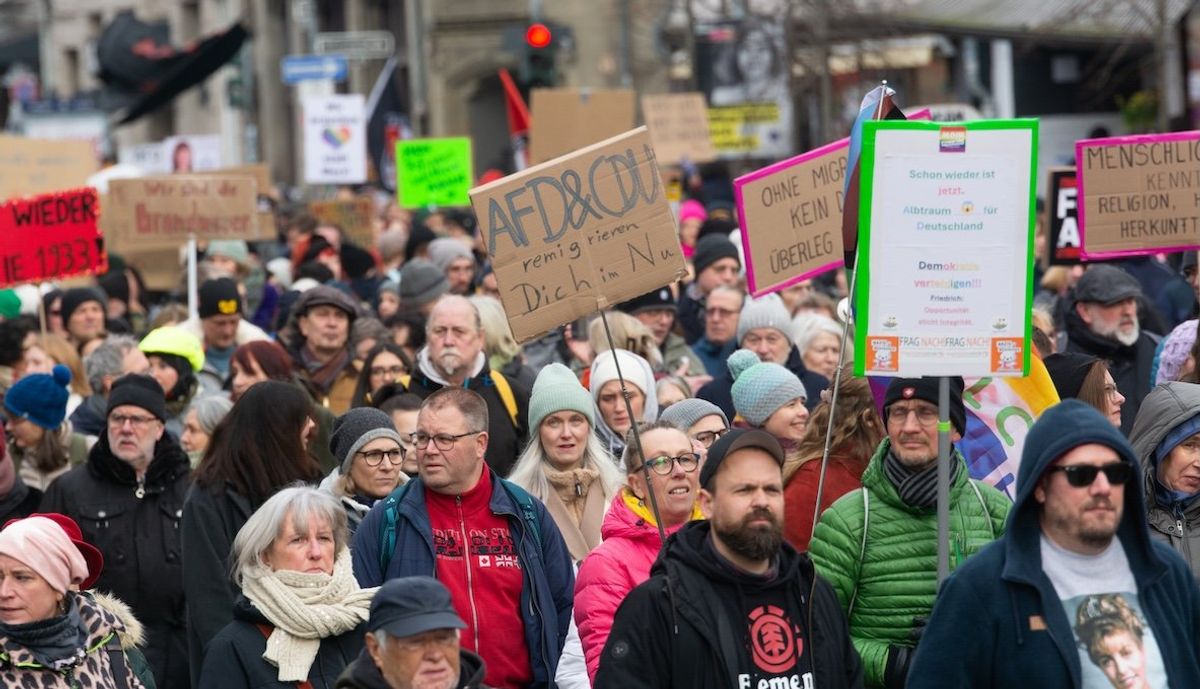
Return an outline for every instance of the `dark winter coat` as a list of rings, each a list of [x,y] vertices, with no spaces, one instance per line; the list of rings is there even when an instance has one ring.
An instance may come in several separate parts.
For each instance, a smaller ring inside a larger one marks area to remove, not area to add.
[[[43,492],[35,488],[27,487],[22,482],[19,486],[15,485],[13,489],[23,489],[23,493],[19,495],[13,495],[11,491],[9,495],[0,499],[0,526],[10,520],[24,518],[37,511],[43,496]],[[16,481],[22,480],[17,476]]]
[[[189,492],[183,509],[182,530],[182,550],[184,563],[183,584],[187,602],[188,620],[187,640],[193,687],[197,683],[207,643],[232,621],[234,602],[240,592],[230,579],[229,559],[234,537],[258,507],[228,487],[216,491],[197,485]]]
[[[297,682],[282,682],[278,680],[278,667],[263,659],[267,638],[257,625],[265,625],[270,633],[275,628],[260,611],[244,596],[238,598],[233,608],[233,620],[208,644],[197,689],[296,689]],[[338,636],[322,639],[307,678],[313,689],[333,689],[339,676],[364,648],[365,622],[353,629]]]
[[[502,477],[507,477],[527,442],[528,410],[530,399],[530,389],[523,386],[516,380],[506,376],[517,405],[517,427],[513,426],[512,417],[496,389],[489,367],[486,360],[478,374],[464,381],[463,387],[479,394],[485,400],[488,410],[488,443],[485,460],[492,471]],[[407,384],[407,390],[423,400],[444,386],[419,365]]]
[[[112,454],[106,433],[101,434],[87,461],[61,476],[47,490],[38,511],[64,513],[78,523],[85,541],[97,547],[104,554],[104,569],[94,588],[114,595],[128,605],[146,629],[147,642],[143,650],[159,687],[184,687],[189,679],[180,530],[183,506],[190,479],[190,462],[171,434],[165,432],[155,446],[154,456],[140,484],[132,467]]]
[[[1154,386],[1151,370],[1159,340],[1143,330],[1133,346],[1125,346],[1114,340],[1093,334],[1073,308],[1066,312],[1067,351],[1084,353],[1106,360],[1109,365],[1109,371],[1118,389],[1125,398],[1121,411],[1121,432],[1127,435],[1130,431],[1142,401]]]
[[[1046,411],[1026,439],[1017,481],[1018,490],[1005,535],[965,562],[945,581],[910,668],[907,689],[993,689],[1016,687],[1080,687],[1082,670],[1071,623],[1051,582],[1042,569],[1040,505],[1033,496],[1047,467],[1068,451],[1083,444],[1100,443],[1114,449],[1124,461],[1138,464],[1131,447],[1104,418],[1079,400],[1067,400]],[[1139,481],[1133,479],[1124,485],[1123,515],[1117,533],[1137,585],[1138,600],[1159,647],[1170,687],[1200,687],[1200,666],[1195,652],[1200,642],[1200,593],[1185,561],[1167,545],[1149,538],[1145,503]]]
[[[740,637],[718,601],[727,596],[738,596],[746,583],[712,560],[704,545],[712,527],[706,520],[687,524],[668,539],[663,553],[651,571],[651,578],[634,589],[618,609],[593,684],[594,689],[726,689],[740,686],[737,669],[728,663],[739,656]],[[781,548],[777,582],[787,586],[791,617],[808,627],[810,591],[816,577],[815,595],[811,599],[811,625],[804,652],[811,659],[816,687],[827,689],[863,686],[862,666],[850,638],[848,624],[832,588],[815,573],[809,558],[784,543]]]
[[[803,383],[807,395],[806,406],[810,412],[821,402],[820,393],[829,387],[829,382],[824,376],[808,370],[805,366],[798,348],[794,344],[784,365]],[[736,413],[733,402],[731,390],[734,380],[731,372],[726,368],[724,373],[703,386],[696,392],[696,397],[706,400],[721,408],[728,418],[732,420]]]
[[[82,401],[69,417],[73,430],[80,434],[99,437],[105,433],[107,420],[107,398],[102,395],[93,394]]]
[[[349,665],[337,681],[336,689],[392,689],[383,677],[378,668],[364,648],[356,660]],[[465,649],[460,649],[459,680],[454,689],[489,689],[482,683],[485,676],[485,666],[481,657]]]
[[[490,507],[493,513],[505,517],[509,523],[524,580],[519,613],[523,618],[527,646],[530,650],[534,687],[553,687],[553,681],[571,621],[574,585],[574,567],[564,540],[549,513],[540,502],[534,501],[540,541],[529,530],[518,506],[493,471],[493,487]],[[422,575],[436,577],[436,563],[431,524],[427,510],[424,483],[418,477],[396,490],[405,492],[396,506],[395,549],[385,570],[381,571],[381,548],[390,498],[378,502],[362,521],[354,536],[351,549],[355,576],[362,587],[378,586],[392,578]]]

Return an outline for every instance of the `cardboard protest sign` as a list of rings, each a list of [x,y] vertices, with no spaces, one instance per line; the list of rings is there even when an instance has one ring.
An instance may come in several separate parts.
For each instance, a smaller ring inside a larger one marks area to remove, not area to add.
[[[710,136],[707,109],[703,93],[673,93],[642,96],[642,107],[644,120],[649,130],[657,158],[665,164],[676,164],[686,160],[693,163],[708,162],[717,158]]]
[[[842,215],[849,140],[842,140],[737,178],[734,182],[735,199],[742,224],[742,237],[748,286],[753,296],[757,297],[843,266]]]
[[[339,226],[353,243],[361,247],[372,247],[375,242],[373,220],[375,209],[373,200],[368,197],[360,197],[350,200],[313,201],[308,204],[309,212],[320,221],[330,223]]]
[[[859,264],[857,268],[855,367],[859,375],[938,376],[1023,376],[1029,372],[1037,121],[1032,119],[986,120],[957,125],[906,121],[867,121],[863,129]]]
[[[360,94],[313,97],[303,101],[304,121],[304,181],[309,184],[354,184],[366,182],[367,173],[367,147],[364,97]]]
[[[61,141],[29,139],[14,136],[0,135],[0,199],[7,199],[19,196],[27,196],[59,190],[85,186],[88,178],[99,169],[95,151],[90,142],[81,140],[65,140]]]
[[[564,88],[560,89],[534,89],[531,94],[531,110],[532,126],[530,136],[530,159],[532,163],[541,163],[628,131],[634,127],[635,109],[634,91],[628,90],[599,90]]]
[[[174,175],[163,177],[111,180],[101,225],[113,251],[142,250],[153,248],[176,248],[193,234],[198,239],[240,239],[251,241],[263,238],[259,229],[255,179],[248,177],[224,177],[193,175]]]
[[[473,179],[471,139],[464,137],[453,138],[401,140],[396,142],[397,198],[402,208],[417,208],[463,206],[470,205],[469,194]]]
[[[259,230],[260,236],[267,238],[275,237],[277,233],[275,215],[268,194],[273,187],[270,170],[268,165],[260,163],[220,168],[212,171],[197,172],[193,174],[211,175],[227,177],[245,176],[254,177],[257,186],[259,210],[258,214]]]
[[[1085,261],[1188,250],[1200,247],[1200,131],[1083,140],[1075,143],[1078,184],[1078,219],[1083,241],[1081,254]]]
[[[1076,171],[1074,166],[1052,167],[1048,170],[1049,180],[1046,188],[1048,245],[1049,252],[1048,261],[1050,265],[1072,265],[1080,263],[1080,257],[1082,245],[1078,223]]]
[[[38,196],[11,200],[0,205],[0,288],[24,283],[38,282],[80,275],[93,275],[106,272],[108,260],[103,238],[98,228],[99,202],[94,188],[79,188]]]
[[[670,283],[686,273],[674,218],[670,211],[647,130],[642,127],[472,190],[471,200],[492,260],[509,324],[518,343],[538,337],[560,325]]]

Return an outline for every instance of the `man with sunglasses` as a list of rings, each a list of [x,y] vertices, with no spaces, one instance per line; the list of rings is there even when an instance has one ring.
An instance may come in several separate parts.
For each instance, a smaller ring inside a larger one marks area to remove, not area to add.
[[[479,654],[487,664],[486,685],[507,689],[551,689],[570,622],[574,584],[573,562],[561,534],[543,504],[518,487],[502,479],[484,462],[490,440],[487,402],[475,392],[459,387],[445,387],[430,394],[421,405],[413,438],[419,474],[372,508],[354,534],[352,553],[355,576],[363,587],[377,586],[393,578],[432,574],[448,588],[455,608],[467,625],[462,634],[462,647]]]
[[[957,570],[944,584],[909,674],[908,689],[1018,687],[1200,687],[1200,666],[1196,651],[1200,637],[1200,592],[1186,563],[1168,546],[1150,538],[1136,457],[1128,441],[1097,410],[1077,400],[1067,400],[1045,411],[1027,435],[1017,478],[1017,492],[1007,534]],[[1100,606],[1095,602],[1120,598],[1123,604]]]
[[[667,542],[650,579],[631,591],[616,613],[593,685],[595,689],[656,689],[862,687],[862,667],[849,635],[845,618],[830,585],[816,576],[809,558],[782,541],[784,450],[770,433],[756,429],[734,429],[714,443],[700,472],[700,508],[707,520],[692,521],[680,528]]]
[[[891,381],[884,396],[883,416],[887,433],[862,474],[862,488],[843,495],[820,517],[810,544],[810,554],[818,572],[831,582],[848,617],[853,641],[863,661],[867,687],[901,688],[937,592],[937,530],[938,378],[898,378]],[[970,478],[966,463],[958,449],[951,448],[949,502],[952,570],[1001,534],[1010,503],[998,490]],[[965,431],[966,416],[962,398],[964,385],[960,377],[950,381],[951,438],[956,443]]]

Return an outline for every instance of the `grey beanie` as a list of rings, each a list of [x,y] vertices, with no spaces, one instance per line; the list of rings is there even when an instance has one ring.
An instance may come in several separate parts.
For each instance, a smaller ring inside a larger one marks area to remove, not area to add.
[[[420,306],[433,301],[447,292],[449,288],[448,282],[443,272],[436,266],[428,261],[421,259],[414,259],[405,263],[399,274],[400,279],[399,294],[402,304]]]
[[[766,328],[773,328],[781,332],[786,339],[791,340],[791,318],[781,299],[777,295],[772,294],[759,299],[753,299],[747,298],[740,315],[737,329],[736,340],[739,346],[747,334],[751,329]]]
[[[752,426],[761,427],[772,414],[794,399],[801,398],[806,400],[808,396],[805,387],[795,374],[783,366],[772,362],[761,362],[755,353],[746,349],[739,349],[728,359],[728,366],[734,378],[731,394],[736,412]]]
[[[539,372],[532,388],[528,412],[528,427],[535,432],[545,417],[559,411],[576,411],[586,417],[591,427],[595,427],[595,411],[592,397],[588,390],[583,387],[578,378],[568,367],[559,363],[550,363]]]
[[[721,409],[709,401],[697,398],[687,398],[674,403],[661,412],[659,420],[668,423],[686,433],[691,426],[707,416],[716,415],[720,417],[724,423],[727,429],[730,425],[727,417]]]
[[[330,449],[333,456],[339,463],[341,475],[348,473],[355,454],[363,447],[377,438],[388,438],[393,440],[403,448],[403,443],[390,415],[373,407],[359,407],[351,409],[335,420],[330,437]]]
[[[440,270],[445,271],[455,259],[469,259],[474,264],[474,257],[469,248],[462,242],[453,238],[444,237],[433,240],[428,246],[428,252],[429,260]]]

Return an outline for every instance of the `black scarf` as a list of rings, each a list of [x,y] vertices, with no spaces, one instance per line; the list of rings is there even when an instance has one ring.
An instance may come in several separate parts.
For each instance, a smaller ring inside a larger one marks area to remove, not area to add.
[[[86,653],[85,644],[87,633],[83,626],[76,597],[68,593],[69,609],[65,614],[28,623],[11,625],[0,623],[0,634],[4,639],[4,645],[10,656],[13,652],[23,648],[29,651],[38,663],[57,672],[73,666],[84,658]]]
[[[925,469],[914,471],[907,467],[889,450],[884,459],[883,470],[886,477],[896,489],[901,500],[910,507],[931,508],[936,506],[937,490],[937,462]],[[959,463],[954,456],[952,449],[950,484],[954,484],[961,468]]]
[[[18,473],[14,477],[14,483],[8,494],[0,498],[0,516],[11,515],[16,509],[25,500],[29,493],[29,488],[24,482]]]
[[[147,493],[160,493],[175,482],[180,476],[189,472],[191,467],[187,456],[171,433],[165,431],[154,447],[154,458],[148,466],[142,483]],[[88,467],[92,474],[101,479],[122,485],[135,486],[139,485],[136,472],[132,466],[115,456],[110,447],[107,433],[102,432],[89,454]]]

